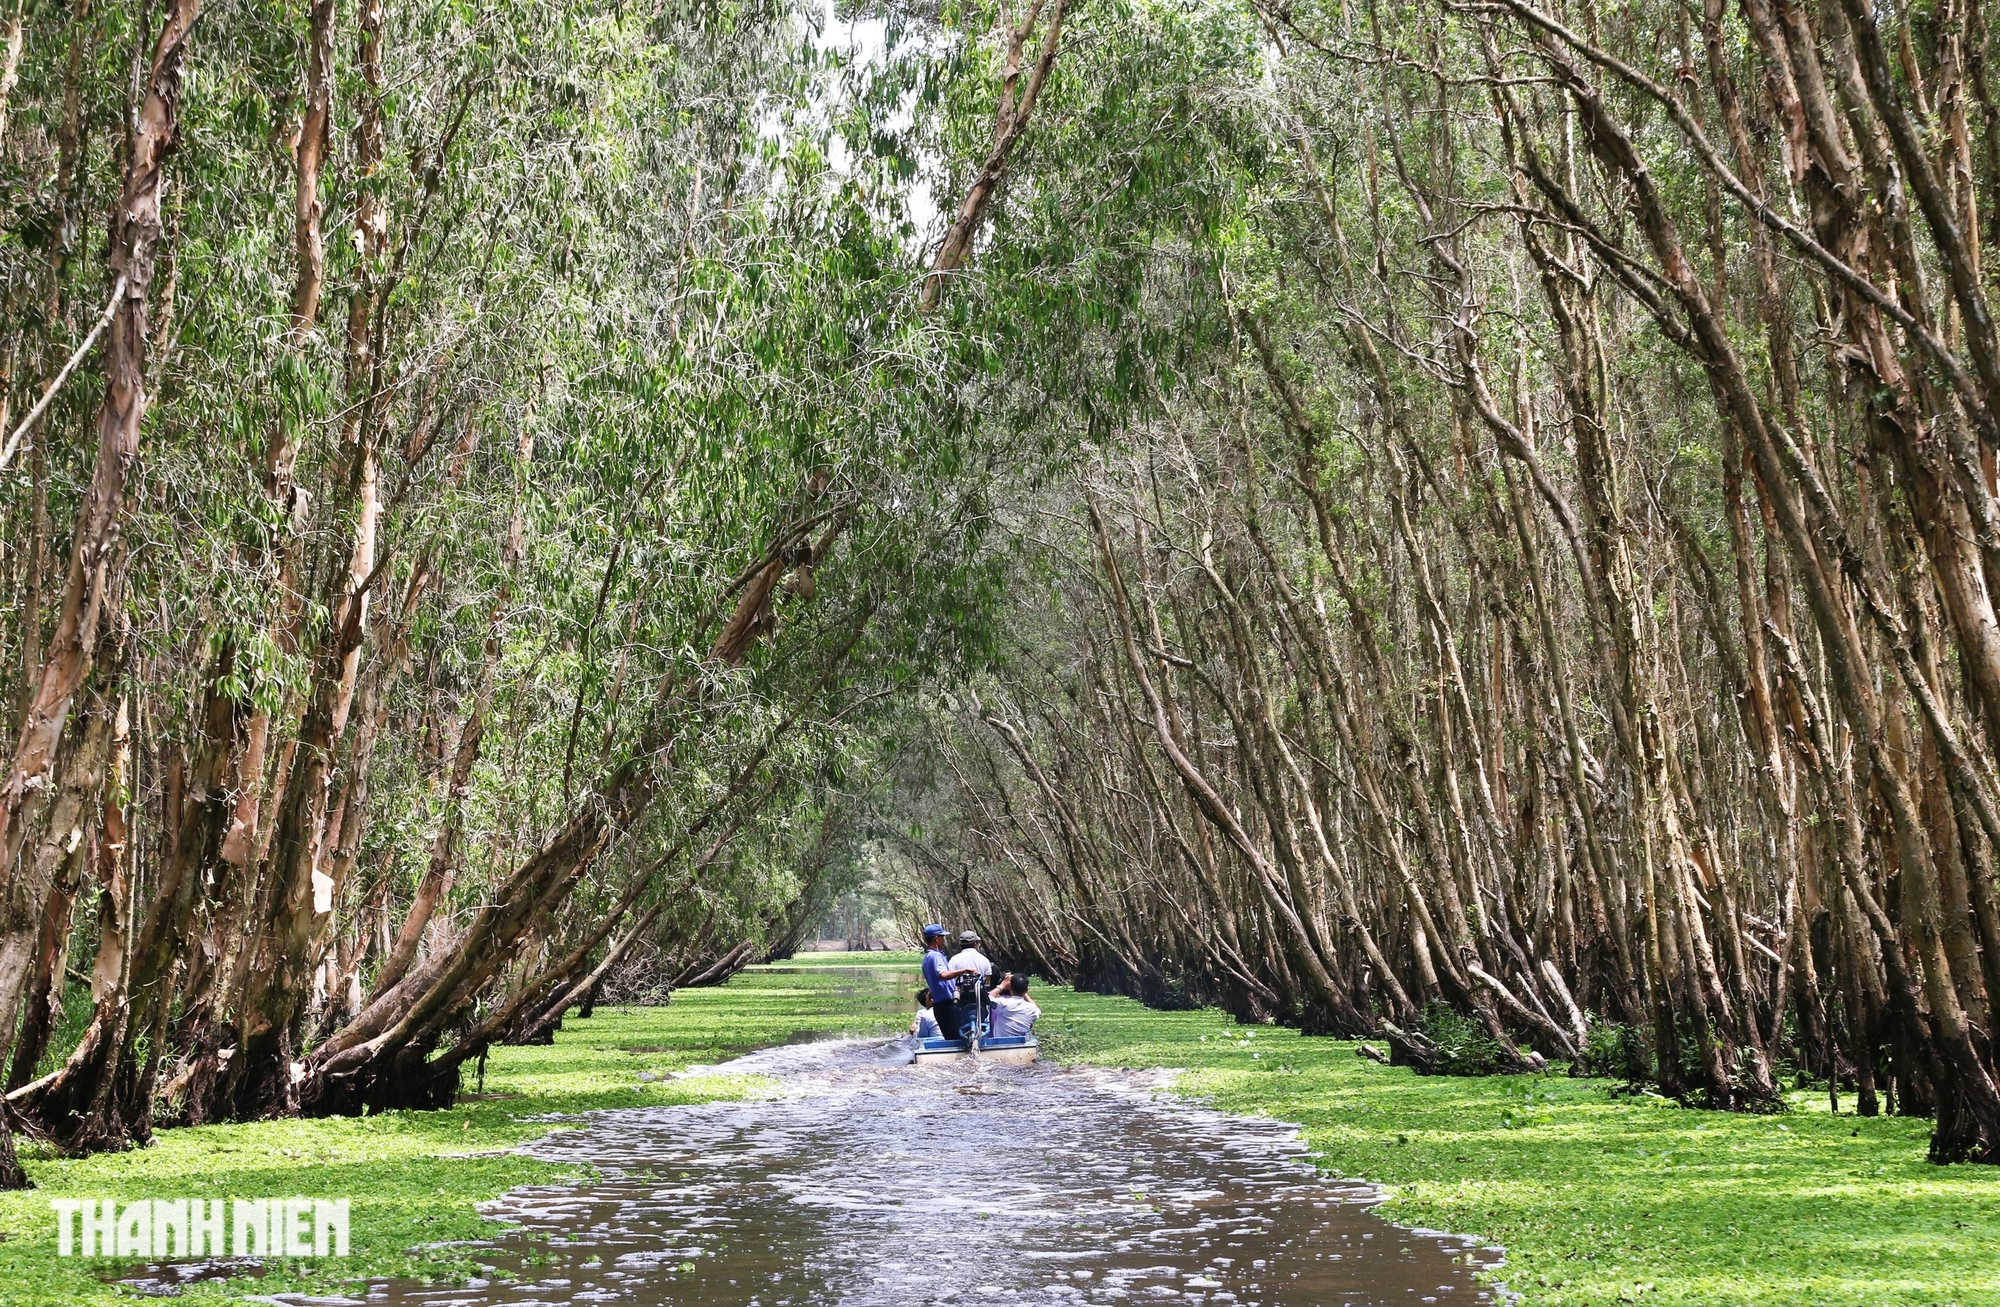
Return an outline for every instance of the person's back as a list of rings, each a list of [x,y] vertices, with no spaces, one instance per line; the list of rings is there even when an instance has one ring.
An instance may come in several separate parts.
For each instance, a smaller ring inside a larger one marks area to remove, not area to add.
[[[991,1029],[990,1037],[996,1039],[1029,1037],[1035,1022],[1041,1017],[1041,1011],[1031,998],[1027,997],[1028,980],[1026,976],[1015,973],[1006,979],[1001,990],[990,996]]]
[[[966,948],[951,956],[947,964],[950,969],[972,969],[983,977],[991,977],[993,970],[993,964],[976,948]]]
[[[969,969],[977,972],[980,977],[990,979],[994,972],[993,964],[980,950],[981,941],[977,935],[968,931],[960,935],[961,949],[948,960],[947,965],[950,969],[957,970]]]

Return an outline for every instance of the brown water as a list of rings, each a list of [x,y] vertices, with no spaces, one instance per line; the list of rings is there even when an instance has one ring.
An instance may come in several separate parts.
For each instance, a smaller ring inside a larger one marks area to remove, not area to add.
[[[1018,1307],[1308,1307],[1493,1302],[1472,1274],[1499,1254],[1451,1236],[1401,1229],[1371,1214],[1377,1191],[1320,1177],[1304,1164],[1289,1126],[1223,1115],[1159,1097],[1163,1076],[1039,1066],[1015,1069],[956,1064],[913,1068],[898,1043],[848,1040],[769,1049],[716,1069],[768,1073],[783,1086],[779,1099],[593,1113],[589,1129],[553,1135],[530,1150],[554,1162],[590,1162],[603,1178],[587,1186],[519,1189],[485,1209],[516,1227],[475,1252],[489,1278],[465,1288],[378,1283],[362,1299],[282,1298],[288,1302],[451,1305],[604,1303],[688,1307],[908,1307],[924,1303]]]

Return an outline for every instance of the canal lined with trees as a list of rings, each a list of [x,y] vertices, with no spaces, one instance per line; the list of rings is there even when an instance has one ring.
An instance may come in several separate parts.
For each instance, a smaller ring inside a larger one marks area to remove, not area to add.
[[[1025,1197],[1039,1215],[1018,1234],[1026,1250],[1075,1252],[1049,1210],[1087,1211],[1088,1252],[1129,1241],[1105,1263],[1202,1266],[1232,1250],[1200,1247],[1199,1175],[1246,1186],[1253,1212],[1275,1192],[1310,1193],[1308,1220],[1332,1223],[1285,1254],[1342,1252],[1314,1275],[1380,1265],[1347,1255],[1341,1237],[1372,1247],[1397,1236],[1378,1220],[1442,1235],[1410,1235],[1409,1250],[1506,1261],[1491,1274],[1534,1302],[1607,1303],[1639,1293],[1672,1303],[1905,1303],[1993,1301],[1988,1254],[2000,1231],[1980,1169],[1939,1169],[1922,1160],[1924,1122],[1829,1115],[1817,1094],[1795,1091],[1783,1116],[1717,1115],[1621,1092],[1618,1082],[1560,1076],[1422,1077],[1356,1056],[1356,1044],[1234,1022],[1216,1011],[1152,1012],[1128,1000],[1042,987],[1047,1064],[1016,1073],[914,1072],[881,1055],[883,1041],[907,1022],[916,959],[856,974],[850,957],[820,955],[746,971],[724,988],[684,992],[666,1009],[612,1009],[567,1022],[553,1044],[495,1051],[484,1092],[447,1112],[224,1126],[168,1134],[146,1152],[37,1164],[42,1190],[0,1200],[0,1272],[32,1303],[119,1301],[86,1263],[56,1261],[48,1198],[281,1192],[307,1175],[312,1190],[353,1194],[354,1257],[344,1265],[273,1262],[236,1292],[447,1299],[475,1279],[503,1302],[569,1267],[576,1291],[618,1270],[602,1287],[674,1302],[690,1260],[715,1292],[751,1289],[743,1268],[778,1256],[777,1240],[743,1238],[745,1225],[784,1230],[799,1261],[860,1298],[898,1289],[914,1194],[942,1194],[943,1230],[958,1231],[969,1197],[977,1284],[934,1278],[934,1292],[976,1289],[1009,1244],[990,1235],[1002,1196]],[[941,1096],[946,1119],[969,1124],[1029,1114],[1011,1181],[990,1170],[978,1136],[935,1130],[925,1113]],[[1409,1301],[1401,1268],[1389,1266],[1383,1298],[1323,1296],[1324,1302]],[[525,1220],[514,1232],[495,1229],[474,1208],[483,1202]],[[1136,1199],[1125,1180],[1163,1167],[1167,1183]],[[1359,1195],[1377,1185],[1391,1196],[1365,1223]],[[1059,1282],[1037,1275],[997,1282],[1026,1294]],[[874,1096],[881,1110],[847,1123],[850,1104]],[[722,1260],[660,1254],[712,1243]],[[953,1186],[966,1166],[984,1179],[969,1196]],[[1367,1285],[1324,1277],[1312,1283],[1360,1295]],[[734,1075],[744,1056],[779,1075]],[[1154,1083],[1174,1086],[1165,1105],[1151,1102]],[[934,1152],[948,1164],[926,1170],[915,1155]],[[1089,1142],[1110,1130],[1115,1149]]]

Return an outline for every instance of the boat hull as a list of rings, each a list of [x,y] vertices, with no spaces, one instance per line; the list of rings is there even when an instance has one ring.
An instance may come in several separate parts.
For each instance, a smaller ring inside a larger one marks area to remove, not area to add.
[[[923,1039],[913,1049],[913,1063],[928,1064],[976,1057],[1000,1065],[1030,1065],[1038,1059],[1038,1041],[1030,1038],[982,1040],[976,1054],[971,1040]]]

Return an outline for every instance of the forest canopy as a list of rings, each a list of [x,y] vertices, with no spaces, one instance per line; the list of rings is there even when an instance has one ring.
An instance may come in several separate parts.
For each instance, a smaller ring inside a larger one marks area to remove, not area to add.
[[[798,945],[836,897],[874,873],[911,917],[978,924],[1007,961],[1080,984],[1375,1040],[1428,1073],[1571,1065],[1713,1109],[1760,1110],[1808,1080],[1859,1108],[1935,1117],[1934,1160],[2000,1160],[1994,1020],[2000,1001],[1999,353],[1981,253],[2000,217],[2000,119],[1977,5],[1569,0],[1064,0],[840,10],[772,3],[10,2],[1,71],[0,668],[9,771],[0,786],[0,1179],[20,1183],[7,1130],[88,1152],[182,1123],[447,1105],[488,1047],[547,1034],[613,977],[697,985]]]

